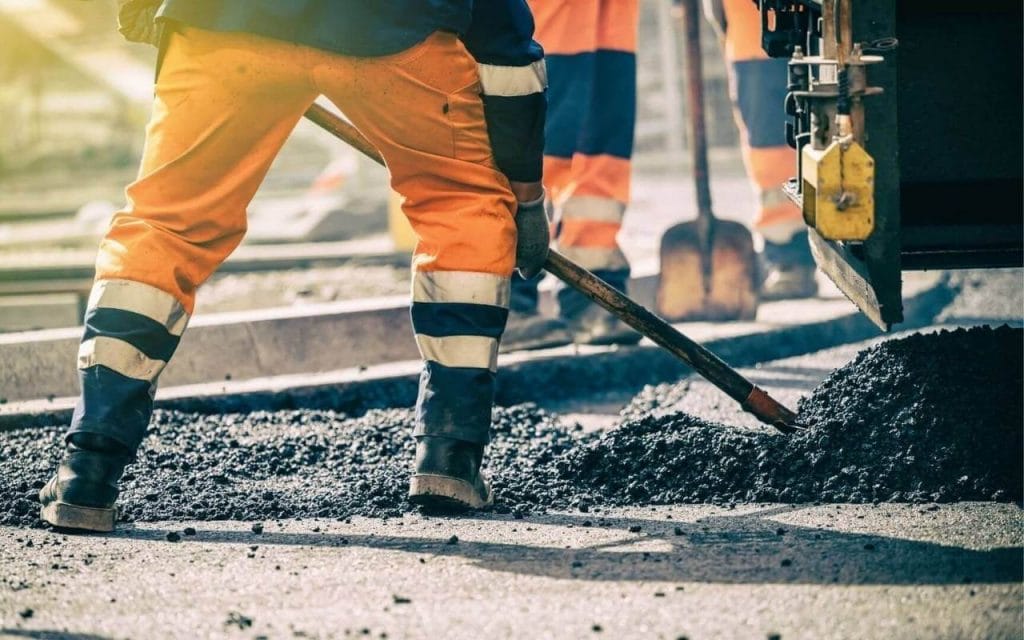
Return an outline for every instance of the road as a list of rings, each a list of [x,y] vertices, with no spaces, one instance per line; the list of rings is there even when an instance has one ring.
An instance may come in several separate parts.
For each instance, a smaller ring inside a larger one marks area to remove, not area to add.
[[[249,522],[147,523],[128,526],[107,537],[62,536],[38,530],[0,528],[0,638],[114,638],[514,638],[1019,638],[1022,626],[1024,514],[1015,504],[960,503],[937,505],[740,505],[735,508],[689,505],[530,515],[522,519],[495,514],[453,519],[413,515],[387,521],[354,518],[349,522],[314,520],[267,522],[259,535]],[[815,384],[863,344],[762,365],[747,372],[787,402]],[[696,381],[678,407],[736,423],[736,414]],[[616,407],[563,407],[594,429],[606,426]]]

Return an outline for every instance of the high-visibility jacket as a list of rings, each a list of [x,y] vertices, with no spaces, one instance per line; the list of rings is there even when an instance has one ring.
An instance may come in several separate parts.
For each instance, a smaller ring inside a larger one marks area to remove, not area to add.
[[[385,2],[375,0],[164,0],[157,17],[211,31],[242,32],[289,42],[347,56],[376,57],[394,54],[420,43],[436,31],[456,32],[478,64],[489,132],[497,165],[511,180],[528,182],[540,180],[544,121],[546,76],[543,66],[543,49],[533,40],[534,20],[525,0],[389,0]]]

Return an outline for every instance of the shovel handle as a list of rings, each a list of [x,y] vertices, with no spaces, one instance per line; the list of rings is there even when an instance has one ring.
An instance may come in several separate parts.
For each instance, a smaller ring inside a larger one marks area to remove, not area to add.
[[[636,330],[689,365],[703,377],[736,401],[747,411],[763,422],[785,432],[794,431],[796,414],[780,404],[709,350],[684,334],[592,273],[552,249],[545,263],[545,269],[574,288]]]
[[[592,273],[552,249],[543,268],[574,288],[633,328],[688,364],[697,372],[740,404],[746,410],[762,421],[785,432],[792,431],[796,415],[749,381],[706,348],[692,340],[642,306],[632,300]],[[306,113],[306,117],[381,165],[385,162],[378,150],[353,126],[323,107],[313,104]]]
[[[697,197],[698,216],[702,218],[713,218],[709,178],[705,111],[704,104],[704,86],[698,0],[682,0],[682,15],[684,38],[686,79],[687,83],[687,103],[689,114],[691,156]]]

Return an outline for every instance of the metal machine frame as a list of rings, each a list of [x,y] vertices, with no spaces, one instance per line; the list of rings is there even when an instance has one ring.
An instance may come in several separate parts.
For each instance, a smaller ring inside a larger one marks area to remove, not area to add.
[[[787,139],[798,152],[797,176],[786,190],[803,211],[816,263],[870,319],[885,330],[903,320],[901,271],[918,269],[1024,266],[1024,228],[1022,224],[1021,81],[1021,2],[990,0],[970,9],[952,0],[932,0],[922,3],[891,0],[754,0],[762,14],[762,46],[770,56],[790,58]]]

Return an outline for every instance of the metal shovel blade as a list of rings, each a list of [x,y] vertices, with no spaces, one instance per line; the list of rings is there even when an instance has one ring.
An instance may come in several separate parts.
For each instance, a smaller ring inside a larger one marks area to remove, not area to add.
[[[750,320],[755,319],[758,303],[758,285],[757,260],[750,231],[742,224],[732,221],[716,219],[713,224],[709,243],[703,241],[699,221],[677,224],[666,231],[661,240],[660,257],[661,266],[656,302],[658,314],[670,321],[717,321]]]

